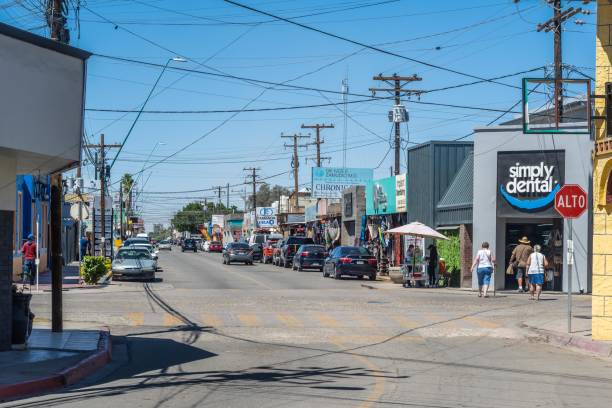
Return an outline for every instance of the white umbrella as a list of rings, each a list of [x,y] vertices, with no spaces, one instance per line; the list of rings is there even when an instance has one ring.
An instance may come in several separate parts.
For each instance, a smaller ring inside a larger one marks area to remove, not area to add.
[[[416,236],[420,237],[427,238],[441,239],[448,240],[448,238],[442,234],[431,228],[419,222],[413,222],[408,224],[385,231],[385,233],[392,233],[399,234]]]

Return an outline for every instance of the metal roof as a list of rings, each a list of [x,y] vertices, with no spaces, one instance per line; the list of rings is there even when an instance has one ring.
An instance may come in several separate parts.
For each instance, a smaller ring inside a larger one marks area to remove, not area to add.
[[[474,158],[473,153],[467,156],[463,164],[457,173],[451,184],[444,195],[438,203],[437,208],[439,210],[446,209],[471,207],[473,204],[473,186],[474,164]]]
[[[66,55],[85,60],[92,55],[90,52],[64,44],[17,28],[0,22],[0,35],[2,35],[16,39],[44,48],[58,52]]]

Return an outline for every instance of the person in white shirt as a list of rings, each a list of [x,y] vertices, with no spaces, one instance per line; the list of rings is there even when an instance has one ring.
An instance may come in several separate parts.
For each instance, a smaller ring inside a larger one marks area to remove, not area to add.
[[[475,257],[471,268],[472,272],[476,268],[478,279],[479,292],[478,296],[481,297],[488,298],[487,292],[490,284],[491,278],[496,261],[493,253],[489,248],[489,242],[483,242],[481,248],[477,253]]]
[[[529,298],[532,300],[539,300],[542,289],[542,286],[544,282],[544,276],[545,270],[548,266],[548,262],[545,256],[541,252],[541,245],[534,245],[534,252],[530,256],[527,262],[527,273],[530,285],[529,289],[531,297]],[[537,297],[536,299],[534,296],[534,292]]]

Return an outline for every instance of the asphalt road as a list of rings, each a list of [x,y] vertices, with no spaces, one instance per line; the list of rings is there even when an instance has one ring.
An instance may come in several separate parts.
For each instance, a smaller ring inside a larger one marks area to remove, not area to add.
[[[155,283],[120,282],[104,288],[70,291],[64,297],[66,327],[109,327],[113,334],[115,362],[91,380],[60,392],[2,405],[9,407],[203,407],[372,407],[376,406],[443,407],[608,407],[612,396],[612,362],[556,348],[529,337],[517,326],[520,319],[559,306],[555,297],[545,297],[549,302],[530,303],[520,296],[502,296],[484,300],[468,292],[407,289],[382,281],[323,278],[320,272],[299,272],[267,265],[222,265],[219,254],[183,253],[175,250],[160,255],[162,269]],[[49,295],[37,295],[32,303],[40,325],[49,315]]]

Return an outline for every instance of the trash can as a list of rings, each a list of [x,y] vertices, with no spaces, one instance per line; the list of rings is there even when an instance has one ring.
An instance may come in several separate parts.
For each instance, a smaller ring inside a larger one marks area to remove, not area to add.
[[[31,294],[22,293],[15,290],[12,297],[12,344],[16,344],[21,345],[25,344],[32,331],[32,325],[34,317],[34,314],[30,312],[30,303],[32,296]]]

